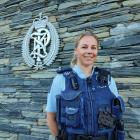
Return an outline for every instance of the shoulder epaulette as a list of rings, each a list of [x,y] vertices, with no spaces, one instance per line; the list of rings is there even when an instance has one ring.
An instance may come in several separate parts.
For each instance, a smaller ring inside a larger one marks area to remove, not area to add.
[[[79,85],[76,77],[75,78],[75,74],[73,72],[72,68],[68,67],[66,68],[59,68],[57,71],[58,74],[63,74],[65,78],[67,78],[70,82],[72,89],[77,90],[79,89]]]
[[[72,70],[73,69],[69,67],[63,68],[61,67],[59,68],[55,71],[59,74],[61,74],[67,72],[71,72]]]

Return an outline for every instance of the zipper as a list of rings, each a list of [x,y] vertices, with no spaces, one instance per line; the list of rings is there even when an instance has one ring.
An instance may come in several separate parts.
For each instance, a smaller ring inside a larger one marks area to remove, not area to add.
[[[92,131],[94,133],[95,131],[94,128],[95,130],[94,125],[94,115],[93,102],[92,104],[93,99],[92,101],[93,96],[91,90],[92,92],[92,86],[88,84],[92,84],[93,83],[88,83],[89,81],[87,80],[93,80],[91,79],[86,79],[86,83],[87,87],[86,85],[87,89],[88,101],[88,106],[89,108],[87,114],[88,112],[88,127],[89,125],[88,130],[88,134],[91,135]]]

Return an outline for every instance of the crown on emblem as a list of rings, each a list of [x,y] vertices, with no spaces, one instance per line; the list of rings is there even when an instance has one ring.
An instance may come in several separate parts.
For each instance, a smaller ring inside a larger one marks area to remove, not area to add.
[[[45,28],[47,23],[48,17],[44,16],[46,17],[42,17],[42,13],[40,13],[39,16],[39,18],[34,19],[33,23],[35,27],[35,29],[44,28]]]

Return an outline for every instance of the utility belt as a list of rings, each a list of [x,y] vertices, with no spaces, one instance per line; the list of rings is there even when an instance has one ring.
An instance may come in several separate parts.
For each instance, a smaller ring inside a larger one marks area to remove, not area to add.
[[[66,135],[60,136],[60,135],[55,139],[58,140],[108,140],[107,136],[100,136],[94,137],[96,136],[82,135],[71,135],[69,136],[65,134]]]
[[[76,140],[107,140],[107,136],[100,136],[96,137],[92,136],[81,135],[77,135],[76,138]]]

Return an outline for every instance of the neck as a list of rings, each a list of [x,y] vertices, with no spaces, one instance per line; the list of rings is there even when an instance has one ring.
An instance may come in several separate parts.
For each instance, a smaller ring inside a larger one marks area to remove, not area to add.
[[[87,77],[91,75],[92,70],[93,66],[92,65],[88,66],[84,66],[78,65],[82,70]]]

